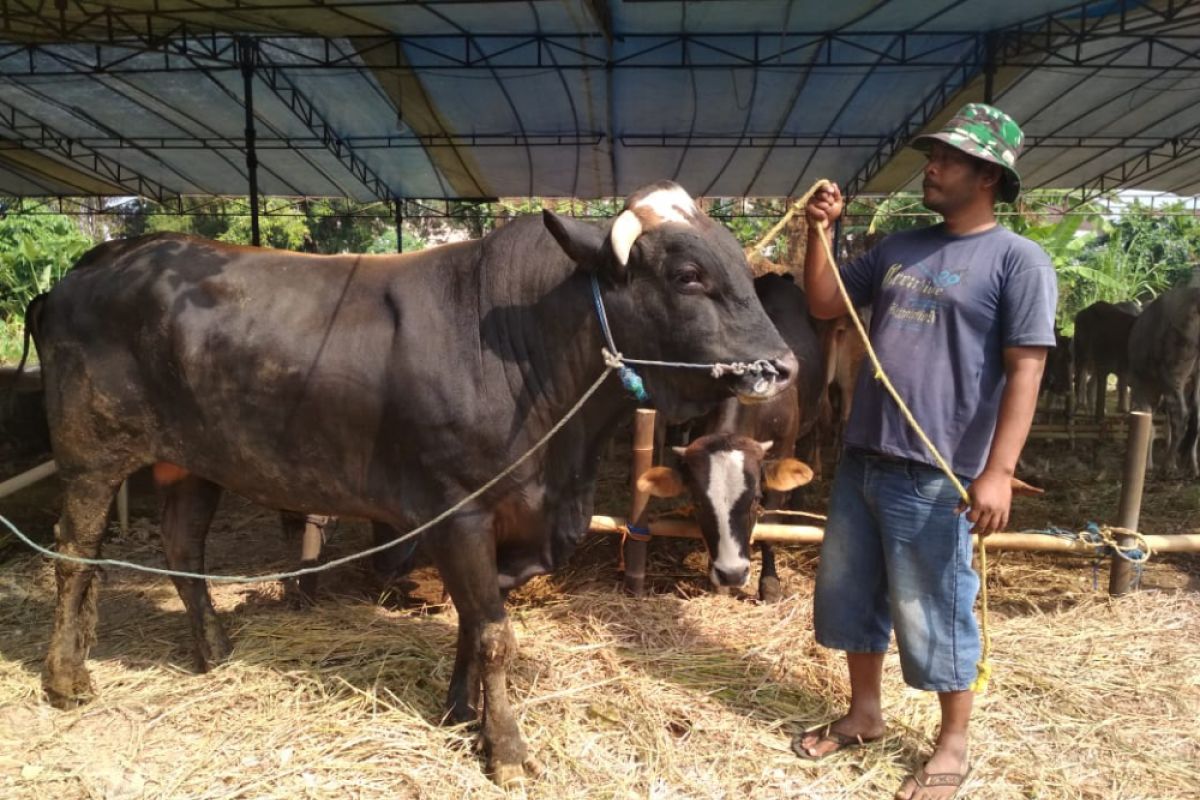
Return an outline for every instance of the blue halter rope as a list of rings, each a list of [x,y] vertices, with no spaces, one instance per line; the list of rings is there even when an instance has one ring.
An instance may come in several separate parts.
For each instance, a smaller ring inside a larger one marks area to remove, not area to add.
[[[606,345],[602,350],[606,365],[615,368],[625,389],[641,403],[647,403],[650,399],[640,375],[628,364],[707,370],[715,380],[727,373],[738,375],[753,373],[760,376],[760,381],[765,382],[763,375],[779,375],[777,370],[767,359],[759,359],[752,362],[708,363],[674,362],[627,358],[618,351],[613,340],[597,276],[593,273],[591,277],[592,295]],[[756,383],[756,391],[760,385]]]

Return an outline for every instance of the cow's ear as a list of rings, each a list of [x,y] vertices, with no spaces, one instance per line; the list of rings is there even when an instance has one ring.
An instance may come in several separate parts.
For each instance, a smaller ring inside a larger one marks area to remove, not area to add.
[[[1013,496],[1035,496],[1044,494],[1044,490],[1026,483],[1012,476],[1011,480],[1011,488]]]
[[[788,491],[811,482],[813,475],[813,470],[806,464],[794,458],[777,459],[763,463],[764,483],[766,488],[776,491]]]
[[[561,216],[545,208],[543,212],[544,224],[564,252],[581,267],[593,271],[599,271],[612,262],[612,252],[608,245],[608,238],[603,228],[574,218]]]
[[[668,467],[659,466],[649,469],[640,476],[637,481],[638,490],[657,497],[666,498],[675,497],[684,492],[684,486],[679,473]]]

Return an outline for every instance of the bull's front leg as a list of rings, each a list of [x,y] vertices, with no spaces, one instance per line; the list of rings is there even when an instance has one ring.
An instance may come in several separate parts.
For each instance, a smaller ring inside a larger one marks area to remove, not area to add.
[[[431,532],[428,538],[430,550],[459,614],[458,648],[447,703],[450,718],[472,719],[480,684],[482,688],[482,737],[489,775],[500,785],[512,784],[539,773],[541,768],[530,758],[507,694],[507,667],[516,653],[516,640],[508,619],[499,585],[494,543],[489,532],[478,530],[477,515],[469,525],[450,523],[447,528]]]
[[[782,591],[781,582],[777,573],[774,550],[772,543],[763,541],[758,543],[762,561],[759,584],[759,600],[766,604],[773,604],[779,602],[782,598]],[[771,490],[765,493],[764,500],[764,508],[768,510],[776,510],[785,507],[789,494]]]

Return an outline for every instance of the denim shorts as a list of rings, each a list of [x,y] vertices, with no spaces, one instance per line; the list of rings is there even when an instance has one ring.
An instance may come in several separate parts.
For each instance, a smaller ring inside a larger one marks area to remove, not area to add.
[[[980,581],[972,566],[973,545],[966,516],[955,513],[960,498],[952,483],[936,468],[847,448],[842,457],[834,481],[814,596],[814,623],[817,642],[827,647],[857,653],[885,653],[894,625],[904,681],[916,689],[940,692],[966,690],[974,679],[982,645],[973,609]]]

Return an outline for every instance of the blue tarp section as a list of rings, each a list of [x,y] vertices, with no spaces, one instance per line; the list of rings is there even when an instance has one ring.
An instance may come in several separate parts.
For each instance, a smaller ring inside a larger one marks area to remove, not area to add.
[[[234,35],[251,34],[260,40],[254,100],[261,192],[282,195],[430,198],[623,195],[652,180],[674,178],[699,195],[793,196],[824,176],[879,192],[910,187],[917,168],[895,145],[940,120],[964,101],[982,99],[987,41],[993,42],[994,100],[1022,123],[1032,142],[1021,164],[1027,186],[1081,187],[1109,171],[1142,188],[1192,191],[1200,180],[1200,164],[1172,137],[1189,143],[1200,123],[1200,79],[1190,37],[1200,29],[1185,1],[1168,20],[1136,3],[966,0],[849,0],[831,5],[792,1],[545,0],[530,2],[439,2],[388,4],[350,0],[195,5],[184,0],[123,4],[153,13],[88,20],[71,6],[61,33],[31,12],[13,20],[0,46],[0,195],[75,194],[108,180],[108,194],[127,194],[130,181],[111,181],[114,164],[166,191],[187,195],[245,195],[243,77],[237,66]],[[1148,35],[1159,49],[1147,54]]]

